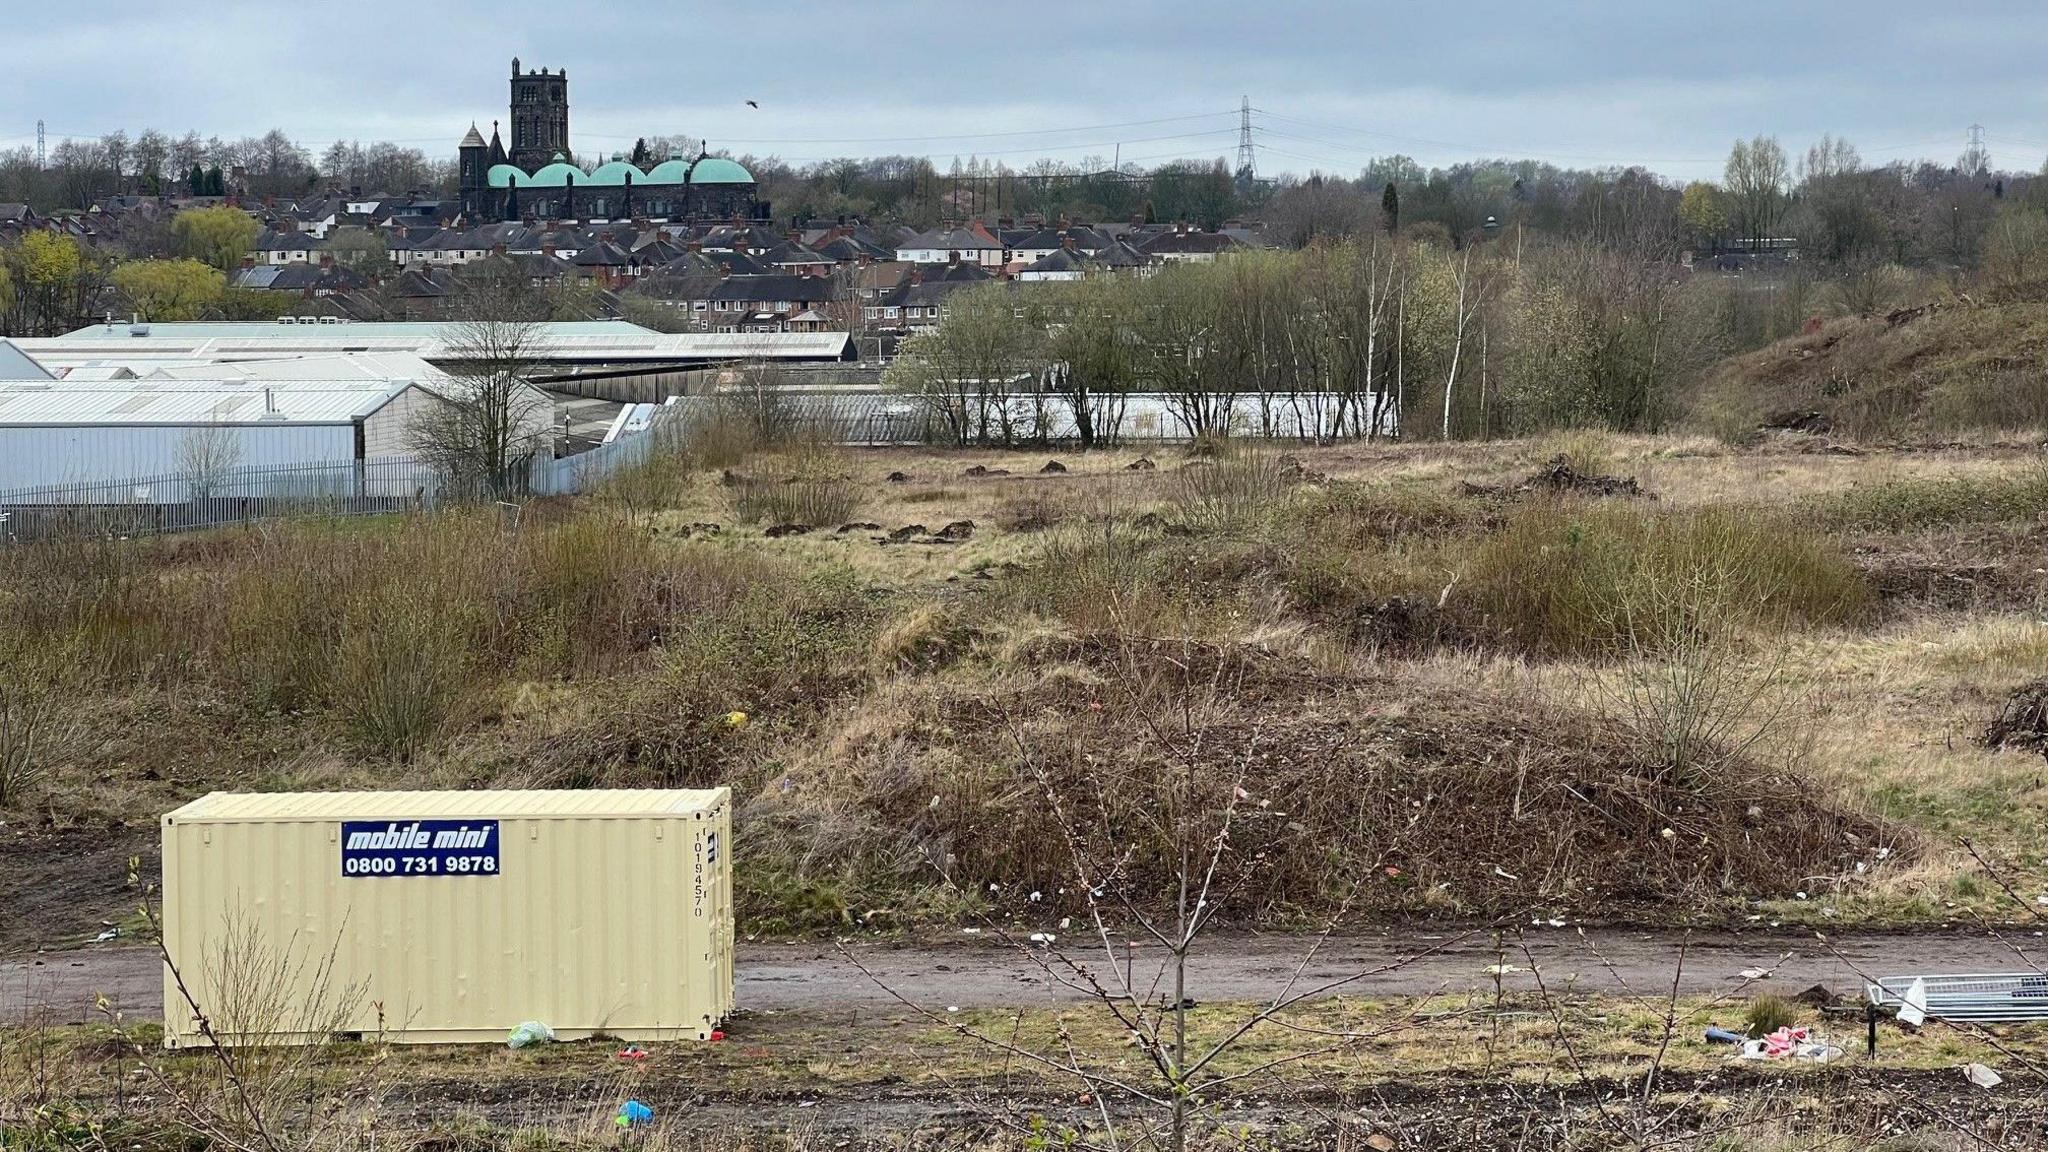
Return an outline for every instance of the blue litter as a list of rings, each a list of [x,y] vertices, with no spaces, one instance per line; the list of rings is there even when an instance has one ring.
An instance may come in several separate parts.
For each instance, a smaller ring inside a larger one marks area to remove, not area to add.
[[[622,1128],[638,1127],[652,1123],[654,1114],[651,1108],[637,1100],[630,1099],[621,1105],[615,1123]]]

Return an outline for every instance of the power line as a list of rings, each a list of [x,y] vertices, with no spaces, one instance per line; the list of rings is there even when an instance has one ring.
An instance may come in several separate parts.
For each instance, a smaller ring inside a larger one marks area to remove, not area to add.
[[[854,138],[846,137],[820,138],[743,138],[746,146],[780,145],[926,143],[1055,135],[1216,119],[1236,115],[1235,111],[1214,112],[1100,124],[990,132],[974,132],[938,135]],[[634,136],[584,132],[577,132],[578,137],[614,140],[629,140],[639,138]],[[1039,147],[1069,147],[1078,145],[1045,144]]]

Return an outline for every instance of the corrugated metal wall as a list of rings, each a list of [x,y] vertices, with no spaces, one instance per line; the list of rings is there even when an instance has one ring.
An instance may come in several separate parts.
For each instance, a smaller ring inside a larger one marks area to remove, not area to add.
[[[418,450],[413,441],[413,422],[425,407],[438,401],[422,388],[416,386],[404,390],[363,420],[365,458],[408,456]]]
[[[499,1042],[523,1020],[543,1021],[565,1040],[602,1033],[630,1040],[701,1038],[731,1010],[732,962],[729,795],[721,790],[714,806],[678,815],[500,819],[500,869],[495,875],[343,876],[340,820],[171,821],[164,825],[163,879],[165,943],[201,1009],[214,1021],[232,1020],[238,970],[234,942],[256,940],[257,968],[287,977],[298,1005],[315,1001],[315,978],[331,955],[330,1000],[354,985],[363,992],[343,1031],[407,1042]],[[191,1013],[167,969],[165,1043],[172,1047],[203,1044]]]
[[[199,425],[128,426],[108,425],[64,427],[0,426],[0,490],[57,485],[91,483],[185,472],[184,447]],[[262,467],[345,462],[355,458],[353,425],[228,425],[240,450],[237,466]]]

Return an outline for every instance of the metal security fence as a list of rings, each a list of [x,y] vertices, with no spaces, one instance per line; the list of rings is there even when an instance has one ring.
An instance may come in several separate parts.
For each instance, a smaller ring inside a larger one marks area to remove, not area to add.
[[[0,542],[18,542],[76,534],[123,537],[183,532],[281,518],[335,517],[429,510],[443,506],[524,496],[530,481],[524,469],[498,482],[452,477],[417,458],[395,457],[353,461],[266,467],[253,466],[116,481],[97,481],[0,491]]]

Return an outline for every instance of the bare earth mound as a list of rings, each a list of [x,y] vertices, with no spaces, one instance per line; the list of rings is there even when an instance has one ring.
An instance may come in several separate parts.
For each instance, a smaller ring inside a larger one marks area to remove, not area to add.
[[[856,804],[872,831],[907,830],[922,862],[999,906],[1017,899],[1078,905],[1058,806],[1099,859],[1126,858],[1133,895],[1168,892],[1174,849],[1162,830],[1177,771],[1190,773],[1190,805],[1220,813],[1240,777],[1244,788],[1231,838],[1233,864],[1245,877],[1226,910],[1233,919],[1431,910],[1490,916],[1529,913],[1607,918],[1727,910],[1738,900],[1789,896],[1811,881],[1896,852],[1898,831],[1836,805],[1808,783],[1736,762],[1681,779],[1640,758],[1624,732],[1583,714],[1498,696],[1387,677],[1330,676],[1299,660],[1164,642],[1057,641],[1026,657],[1026,673],[987,688],[930,680],[908,683],[890,708],[868,711],[834,743],[830,759],[859,795],[828,806],[845,819]],[[790,799],[770,797],[768,818],[795,816]],[[833,788],[832,780],[799,780],[789,791]]]

